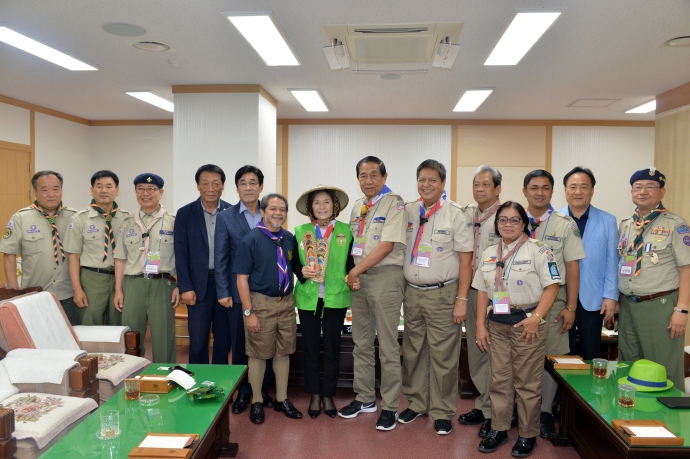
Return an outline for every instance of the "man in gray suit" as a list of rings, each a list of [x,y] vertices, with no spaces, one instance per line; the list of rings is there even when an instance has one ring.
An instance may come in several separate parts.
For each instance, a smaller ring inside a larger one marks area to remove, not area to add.
[[[239,244],[243,237],[261,221],[259,198],[263,188],[264,175],[259,168],[249,165],[240,168],[235,175],[235,182],[240,200],[238,204],[232,206],[218,214],[214,248],[215,277],[218,302],[227,308],[230,330],[231,351],[233,364],[247,365],[248,360],[245,349],[245,334],[241,302],[236,283],[236,275],[232,271]],[[250,404],[252,389],[246,377],[240,384],[237,398],[233,404],[232,413],[237,414],[242,413]],[[270,374],[270,361],[269,359],[263,382],[262,392],[264,408],[274,407],[273,402],[266,389]]]

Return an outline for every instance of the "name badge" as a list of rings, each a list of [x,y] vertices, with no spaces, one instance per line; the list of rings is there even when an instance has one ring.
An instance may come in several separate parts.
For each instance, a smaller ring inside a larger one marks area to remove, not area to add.
[[[419,244],[418,249],[417,257],[415,261],[415,265],[418,266],[427,268],[430,267],[430,263],[431,253],[432,247],[428,244]]]
[[[549,240],[559,242],[561,242],[561,238],[560,237],[552,236],[548,236],[548,235],[544,237],[545,240]]]
[[[160,256],[160,252],[149,252],[146,259],[145,266],[145,273],[152,274],[158,274],[159,272],[160,264],[161,260]]]
[[[351,253],[353,257],[362,257],[363,255],[366,242],[364,237],[360,237],[355,239]]]
[[[494,314],[510,314],[510,300],[508,292],[493,292],[493,308]]]
[[[621,276],[632,276],[635,260],[635,256],[629,255],[621,259],[621,264],[619,272]]]

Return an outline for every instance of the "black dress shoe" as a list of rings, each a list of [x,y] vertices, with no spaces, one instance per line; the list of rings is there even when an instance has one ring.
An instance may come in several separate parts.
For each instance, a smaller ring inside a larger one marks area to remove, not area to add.
[[[458,420],[461,424],[470,425],[474,425],[479,424],[485,421],[485,418],[481,410],[477,409],[473,409],[469,412],[459,416]]]
[[[263,406],[261,402],[255,402],[252,406],[250,413],[250,421],[255,424],[260,424],[264,422],[264,413]]]
[[[251,394],[243,394],[239,393],[235,401],[232,406],[232,414],[239,414],[245,411],[250,402]]]
[[[485,420],[479,430],[478,435],[479,437],[484,438],[485,438],[491,429],[491,419],[489,418],[490,419],[485,419]]]
[[[519,436],[517,441],[511,451],[512,456],[517,457],[527,457],[531,455],[533,450],[536,445],[536,437],[527,438]]]
[[[555,434],[555,427],[551,413],[544,412],[540,412],[540,437],[548,439],[551,434]]]
[[[560,421],[560,418],[562,409],[562,405],[560,401],[559,400],[552,408],[552,416],[554,421]]]
[[[513,406],[513,409],[511,421],[511,427],[517,427],[519,423],[518,415],[517,406],[515,403]]]
[[[435,420],[435,430],[437,434],[441,435],[445,435],[449,434],[452,430],[452,424],[450,420]]]
[[[284,413],[286,417],[294,419],[299,419],[303,417],[303,414],[295,408],[291,402],[287,398],[281,402],[276,401],[274,408],[275,411],[282,412]]]
[[[261,393],[263,401],[263,406],[266,408],[273,408],[274,406],[274,402],[266,390],[262,390]]]
[[[308,414],[312,419],[316,419],[320,415],[321,411],[321,397],[317,394],[312,394],[310,404],[308,408]]]
[[[324,413],[328,416],[332,418],[335,418],[337,414],[337,410],[333,402],[332,397],[327,397],[323,396],[322,401],[324,409]],[[333,408],[327,409],[327,408],[329,406]]]
[[[486,438],[481,441],[478,449],[480,452],[489,453],[494,452],[501,445],[507,442],[508,438],[507,431],[498,431],[491,429],[487,435]]]

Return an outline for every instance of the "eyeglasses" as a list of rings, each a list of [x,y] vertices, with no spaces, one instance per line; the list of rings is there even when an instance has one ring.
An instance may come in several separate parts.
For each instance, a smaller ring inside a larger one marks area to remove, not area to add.
[[[632,187],[632,191],[636,193],[638,193],[642,191],[643,190],[647,192],[652,192],[655,190],[660,188],[659,186],[649,185],[642,186],[640,185],[636,185]]]
[[[522,219],[517,217],[511,218],[501,217],[497,219],[499,225],[504,225],[504,226],[509,224],[513,226],[516,226],[522,223]]]
[[[159,190],[159,188],[155,187],[135,187],[135,190],[137,194],[153,194]]]
[[[250,188],[254,188],[259,186],[259,182],[257,181],[250,181],[248,182],[244,181],[240,181],[237,186],[239,187],[237,188],[245,188],[249,187]]]

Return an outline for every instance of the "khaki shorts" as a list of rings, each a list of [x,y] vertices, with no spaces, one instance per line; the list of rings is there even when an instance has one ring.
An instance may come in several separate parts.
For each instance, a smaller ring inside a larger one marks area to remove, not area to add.
[[[570,353],[569,342],[569,334],[567,331],[562,334],[558,334],[563,324],[562,320],[558,322],[553,322],[567,304],[567,298],[565,286],[560,286],[557,296],[551,309],[550,310],[546,319],[548,326],[548,330],[546,342],[546,354],[564,355]]]
[[[245,324],[246,354],[251,357],[264,360],[272,358],[277,354],[293,354],[296,349],[296,318],[294,297],[292,293],[284,297],[271,297],[255,292],[251,292],[252,307],[260,323],[260,331],[256,333],[249,331],[246,326],[246,318],[243,314]]]

